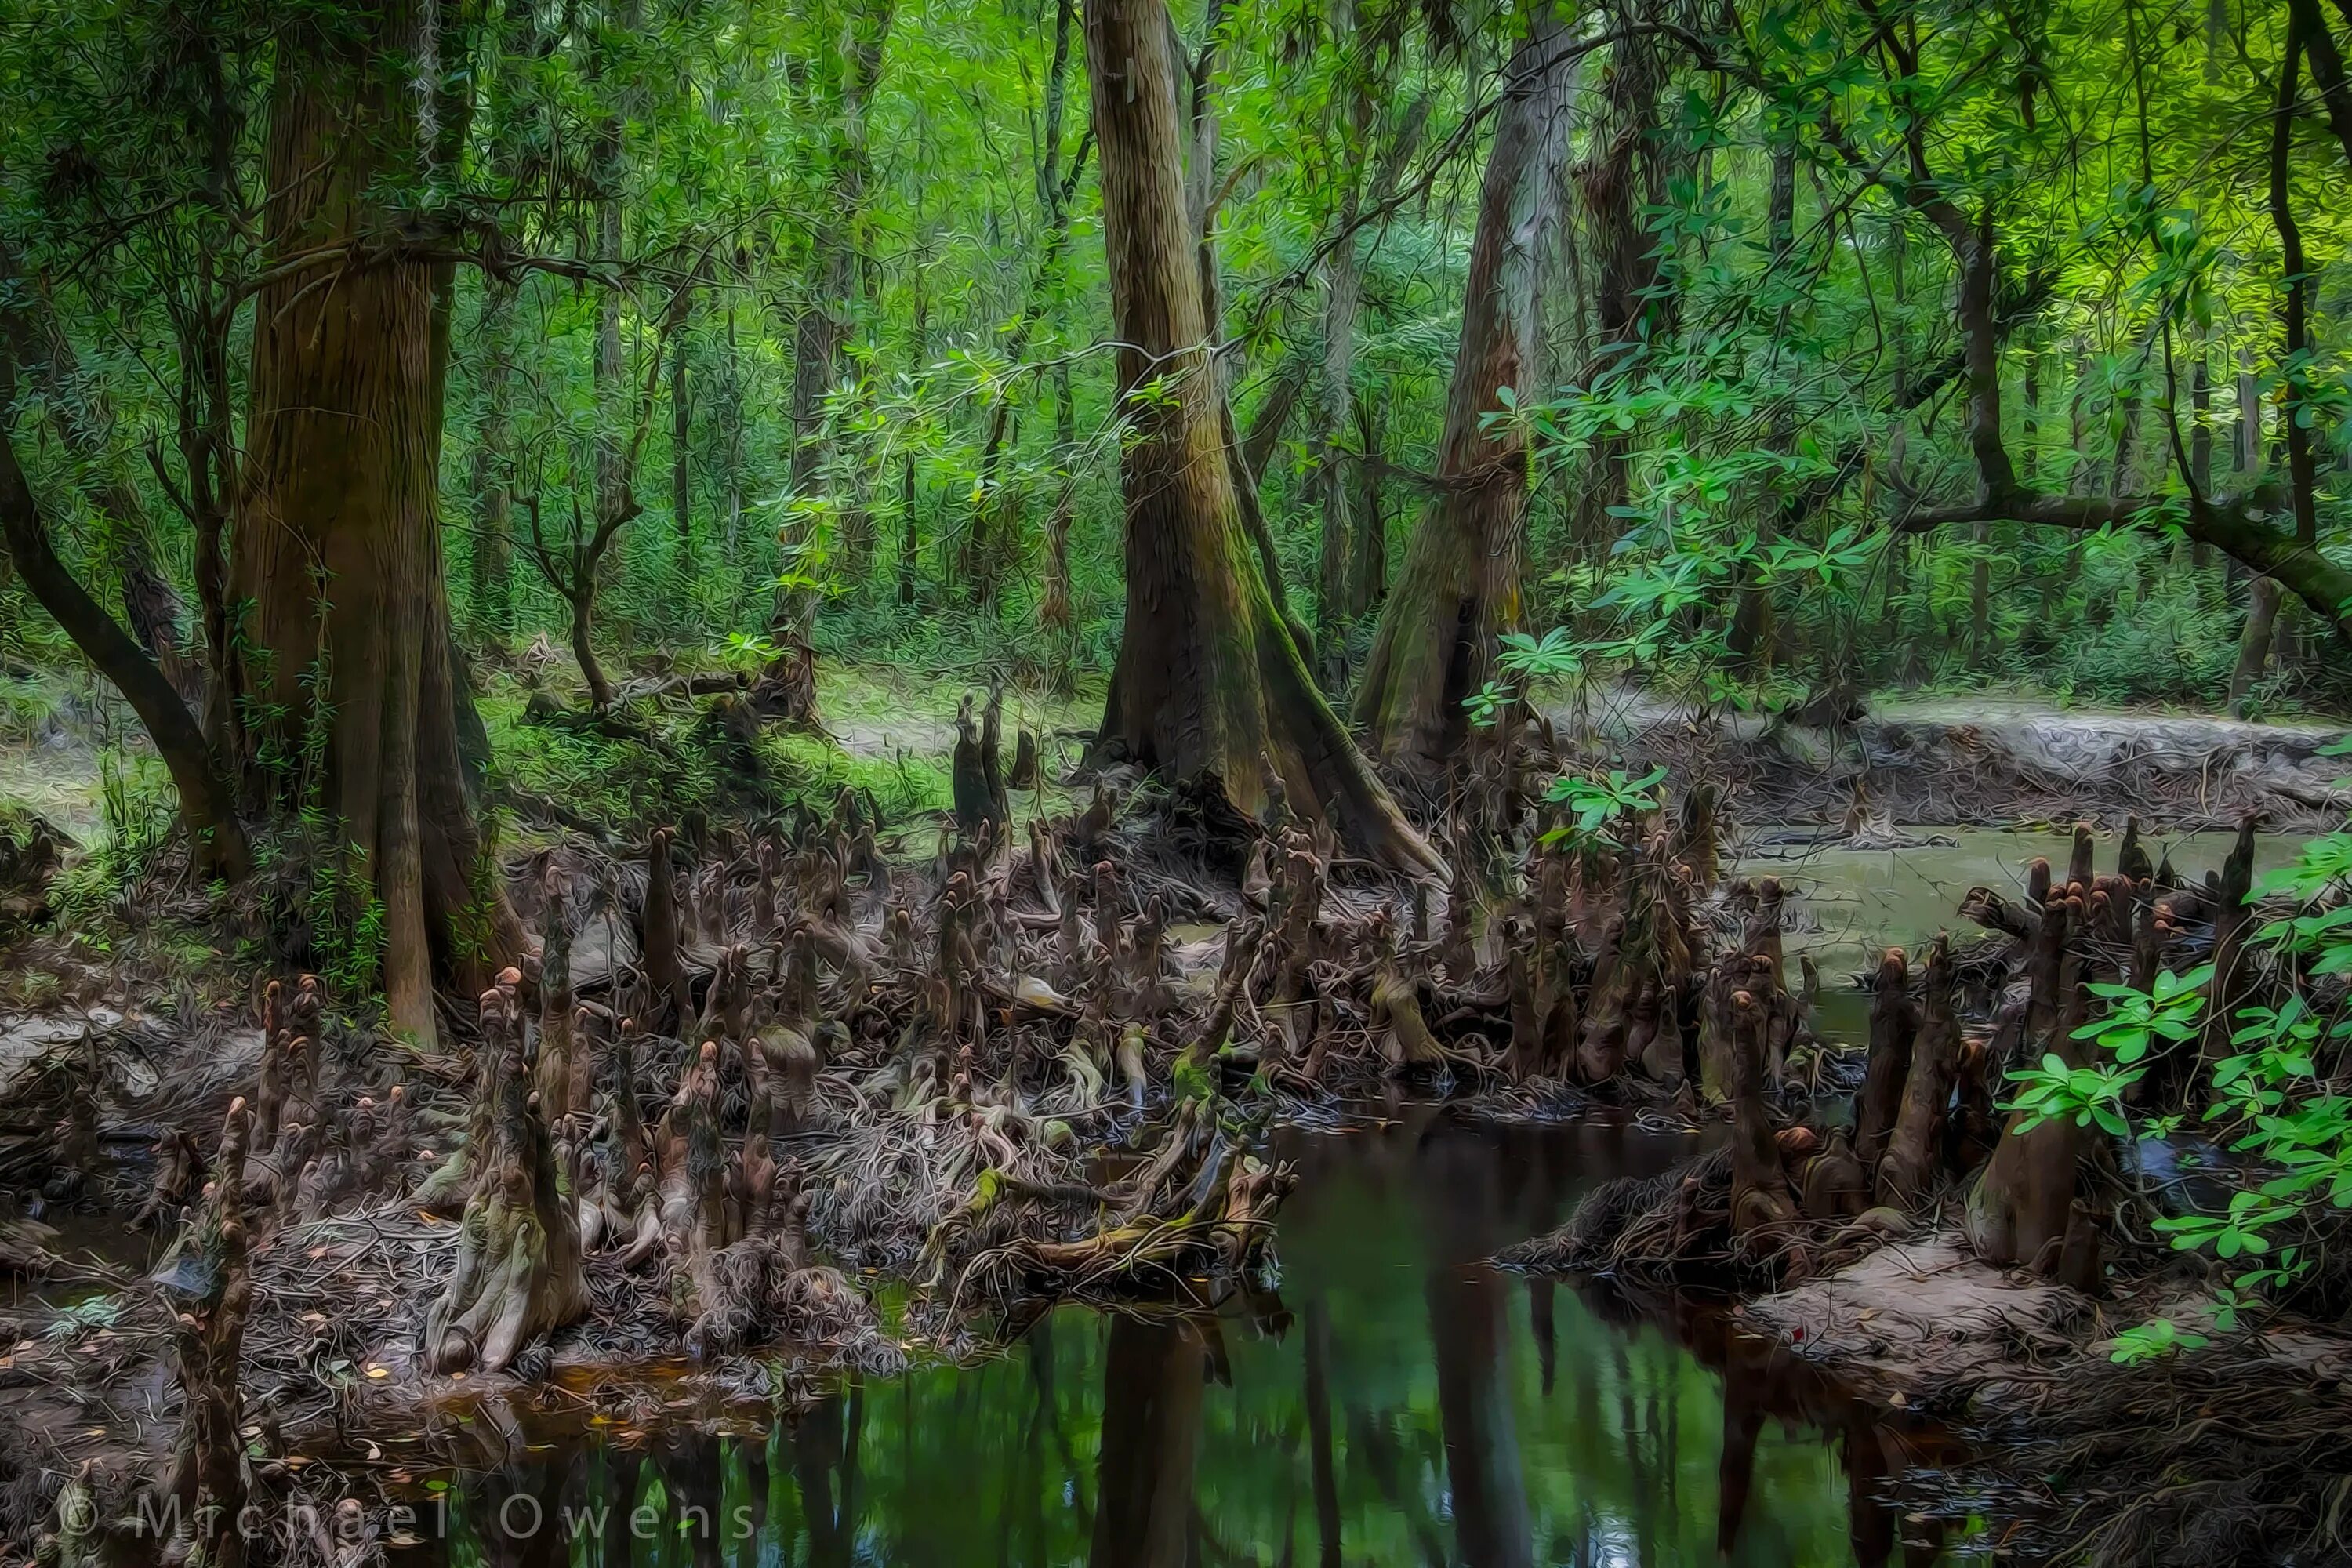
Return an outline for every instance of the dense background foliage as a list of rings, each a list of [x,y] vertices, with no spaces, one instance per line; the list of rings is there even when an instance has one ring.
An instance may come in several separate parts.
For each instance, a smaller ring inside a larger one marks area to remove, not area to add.
[[[2053,490],[2179,495],[2194,470],[2225,491],[2278,468],[2288,420],[2315,437],[2324,550],[2342,515],[2344,167],[2307,73],[2287,168],[2315,302],[2310,347],[2284,351],[2281,243],[2267,195],[2286,7],[2246,0],[2189,6],[2095,0],[2022,7],[1840,1],[1715,10],[1627,1],[1579,15],[1581,36],[1622,39],[1579,59],[1564,237],[1545,259],[1550,372],[1517,404],[1539,430],[1527,622],[1658,674],[1979,686],[1986,678],[2096,700],[2227,697],[2249,599],[2246,573],[2161,526],[2083,533],[2007,521],[1900,534],[1906,500],[1969,487],[1953,259],[1930,224],[1885,186],[1906,126],[1922,127],[1937,190],[1999,217],[2007,439],[2021,470]],[[767,625],[774,582],[822,591],[819,648],[1072,682],[1107,668],[1118,615],[1118,414],[1076,9],[1026,0],[609,0],[449,4],[424,8],[410,68],[429,111],[403,203],[424,242],[452,257],[442,518],[459,628],[478,651],[562,638],[563,605],[531,562],[531,518],[552,546],[635,499],[604,574],[600,637],[690,662]],[[1497,69],[1525,18],[1515,7],[1213,4],[1177,8],[1207,113],[1228,370],[1296,610],[1361,653],[1371,602],[1317,605],[1318,464],[1342,463],[1392,563],[1427,500]],[[66,373],[30,388],[19,435],[69,560],[101,582],[150,555],[187,600],[193,568],[188,426],[215,403],[234,440],[259,251],[260,149],[282,6],[16,0],[1,35],[4,287],[29,298],[72,351]],[[2276,667],[2238,684],[2257,706],[2325,686],[2324,626],[2289,597]],[[1361,273],[1341,426],[1328,429],[1323,282],[1343,245]],[[1639,321],[1612,331],[1601,299],[1628,210],[1649,269]],[[0,655],[40,663],[62,646],[16,587],[0,587]],[[106,480],[138,492],[147,539],[89,500]],[[1734,628],[1743,586],[1769,600],[1769,632]]]

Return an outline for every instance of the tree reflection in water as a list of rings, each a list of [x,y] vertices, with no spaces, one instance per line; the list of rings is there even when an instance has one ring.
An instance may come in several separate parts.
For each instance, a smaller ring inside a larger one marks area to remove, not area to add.
[[[530,1463],[460,1478],[451,1493],[452,1536],[420,1554],[457,1563],[817,1568],[1287,1568],[1299,1563],[1456,1568],[1835,1564],[1989,1562],[1989,1547],[1906,1514],[1903,1478],[1947,1458],[1933,1433],[1890,1426],[1785,1353],[1738,1334],[1725,1311],[1683,1300],[1632,1300],[1597,1283],[1517,1282],[1478,1263],[1496,1247],[1555,1225],[1592,1182],[1664,1168],[1691,1145],[1596,1121],[1553,1128],[1479,1128],[1413,1109],[1380,1129],[1285,1140],[1305,1179],[1281,1220],[1282,1300],[1237,1302],[1212,1319],[1113,1317],[1066,1310],[1040,1321],[1011,1354],[967,1370],[932,1368],[829,1394],[760,1436],[632,1437],[642,1448],[569,1440]],[[499,1509],[520,1490],[550,1516],[604,1501],[614,1522],[593,1543],[499,1540]],[[651,1506],[657,1526],[641,1538],[625,1524],[633,1505]]]

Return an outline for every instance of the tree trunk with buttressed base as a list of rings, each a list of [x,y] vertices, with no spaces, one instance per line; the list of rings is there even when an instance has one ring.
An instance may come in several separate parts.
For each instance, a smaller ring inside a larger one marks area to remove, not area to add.
[[[1412,536],[1403,570],[1383,609],[1354,709],[1370,747],[1388,763],[1413,775],[1435,778],[1459,755],[1468,736],[1467,698],[1489,679],[1498,635],[1517,626],[1526,542],[1528,458],[1525,426],[1509,419],[1505,389],[1522,398],[1534,395],[1540,376],[1542,254],[1556,219],[1569,115],[1563,26],[1547,9],[1506,68],[1503,102],[1486,166],[1470,255],[1462,328],[1441,449],[1438,479],[1444,489]]]
[[[1437,858],[1404,819],[1320,694],[1272,598],[1244,526],[1225,452],[1221,390],[1211,365],[1194,234],[1187,217],[1181,160],[1182,139],[1172,31],[1165,0],[1087,0],[1084,18],[1122,388],[1136,428],[1121,457],[1126,520],[1127,618],[1097,746],[1102,758],[1129,757],[1182,781],[1214,775],[1237,808],[1255,815],[1280,790],[1297,809],[1328,819],[1355,851],[1402,869],[1434,868]]]
[[[268,707],[256,740],[282,758],[299,754],[309,724],[324,724],[320,804],[338,824],[353,867],[383,907],[384,993],[395,1025],[433,1040],[432,963],[489,969],[520,953],[522,931],[491,877],[460,765],[437,512],[439,389],[432,357],[432,265],[399,253],[394,216],[379,194],[419,152],[416,104],[399,61],[417,22],[414,0],[373,0],[345,14],[341,26],[297,20],[286,31],[269,116],[266,239],[277,273],[256,300],[245,500],[232,561],[232,598],[247,603],[247,689]]]

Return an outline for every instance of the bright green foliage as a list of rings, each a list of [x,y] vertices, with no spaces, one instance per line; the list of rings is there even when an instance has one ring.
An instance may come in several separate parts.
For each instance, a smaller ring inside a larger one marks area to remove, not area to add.
[[[1655,765],[1636,779],[1622,769],[1596,770],[1589,774],[1564,774],[1553,780],[1545,792],[1545,803],[1564,807],[1570,820],[1546,837],[1552,842],[1593,839],[1614,821],[1637,818],[1659,809],[1663,801],[1657,788],[1668,775],[1666,767]]]
[[[2319,1007],[2322,987],[2305,984],[2277,1005],[2245,1005],[2231,1021],[2231,1053],[2207,1065],[2205,1121],[2223,1131],[2251,1175],[2219,1212],[2157,1217],[2154,1226],[2182,1251],[2206,1251],[2235,1267],[2233,1289],[2246,1291],[2294,1281],[2317,1261],[2304,1237],[2318,1216],[2352,1210],[2352,1102],[2318,1067],[2352,1039],[2352,1016]],[[2121,1138],[2169,1133],[2170,1119],[2147,1122],[2130,1105],[2130,1090],[2147,1072],[2151,1052],[2195,1048],[2210,966],[2182,975],[2163,973],[2147,993],[2116,984],[2093,986],[2109,1011],[2074,1032],[2099,1047],[2100,1059],[2072,1068],[2056,1053],[2008,1076],[2019,1087],[2010,1109],[2028,1111],[2027,1129],[2047,1119],[2067,1119]],[[2352,971],[2352,925],[2343,900],[2352,887],[2352,830],[2307,843],[2294,862],[2263,878],[2252,897],[2288,899],[2295,911],[2261,925],[2254,938],[2279,963],[2317,979]],[[2177,1337],[2131,1341],[2132,1359],[2165,1352],[2189,1341]]]
[[[2179,1327],[2169,1319],[2158,1318],[2116,1334],[2110,1359],[2117,1363],[2135,1364],[2164,1359],[2184,1351],[2200,1349],[2211,1342],[2209,1336]]]
[[[2145,1075],[2145,1068],[2121,1068],[2095,1064],[2074,1068],[2054,1052],[2044,1054],[2038,1064],[2012,1069],[2005,1076],[2020,1087],[2007,1109],[2029,1113],[2018,1131],[2026,1132],[2048,1120],[2071,1119],[2077,1126],[2097,1126],[2115,1136],[2126,1136],[2129,1131],[2123,1107],[2126,1094]]]
[[[2152,1048],[2162,1048],[2193,1039],[2205,1002],[2203,989],[2212,979],[2212,966],[2204,965],[2182,976],[2165,970],[2155,978],[2152,990],[2144,993],[2127,985],[2094,983],[2086,989],[2109,1005],[2105,1016],[2075,1028],[2073,1037],[2092,1040],[2126,1067],[2141,1061]]]
[[[1535,435],[1525,624],[1569,630],[1513,674],[1638,672],[1735,703],[1823,680],[2024,685],[2102,699],[2219,696],[2232,667],[2243,589],[2168,532],[2200,439],[2217,491],[2274,479],[2289,416],[2319,447],[2321,548],[2336,548],[2346,434],[2343,156],[2315,113],[2292,138],[2287,186],[2316,279],[2312,347],[2281,349],[2279,256],[2263,159],[2284,11],[2231,0],[2187,24],[2105,0],[2014,9],[1779,1],[1674,38],[1656,100],[1600,111],[1615,46],[1583,54],[1571,168],[1591,172],[1626,137],[1656,169],[1627,244],[1656,260],[1656,331],[1612,342],[1598,324],[1607,243],[1586,184],[1563,182],[1577,247],[1546,305],[1554,352],[1491,416]],[[1082,47],[1069,27],[1051,148],[1057,0],[838,0],[752,7],[602,0],[579,6],[440,6],[433,51],[396,63],[430,100],[434,135],[384,192],[453,255],[441,505],[453,599],[470,647],[562,639],[564,607],[520,548],[531,504],[555,543],[599,510],[614,460],[640,512],[605,562],[597,623],[617,669],[678,632],[757,636],[779,588],[814,600],[819,652],[1085,683],[1117,647],[1122,561],[1117,458],[1136,409],[1117,403]],[[1174,7],[1188,54],[1206,59],[1224,363],[1244,437],[1271,411],[1259,488],[1294,608],[1306,614],[1320,552],[1322,463],[1341,462],[1386,569],[1431,495],[1497,65],[1524,20],[1513,8],[1365,3],[1344,27],[1320,5]],[[223,409],[233,438],[263,243],[261,170],[281,8],[241,2],[204,7],[204,26],[145,0],[32,0],[0,40],[0,247],[76,352],[64,385],[29,384],[17,440],[68,562],[108,595],[124,562],[123,523],[91,501],[105,479],[129,485],[194,632],[193,431]],[[2047,489],[2156,497],[2140,527],[2081,535],[2011,523],[1899,535],[1911,500],[1969,492],[1948,246],[1889,189],[1915,142],[1940,195],[1997,226],[2007,442],[2024,479]],[[1323,431],[1321,259],[1344,244],[1360,279],[1344,429]],[[0,654],[47,662],[65,651],[15,587],[0,582]],[[2290,611],[2284,669],[2248,694],[2259,709],[2319,677]],[[1045,623],[1055,519],[1067,518],[1067,630]],[[103,452],[50,439],[71,407],[102,408]],[[1759,647],[1734,648],[1732,610],[1751,595],[1771,611]],[[837,322],[840,351],[811,378],[802,348],[813,320]],[[1367,639],[1367,605],[1328,622],[1347,653]],[[1067,240],[1055,243],[1046,174],[1066,189]],[[972,531],[985,517],[1003,538],[976,561]],[[1776,233],[1776,162],[1786,169],[1785,233]],[[824,268],[846,245],[845,296]]]

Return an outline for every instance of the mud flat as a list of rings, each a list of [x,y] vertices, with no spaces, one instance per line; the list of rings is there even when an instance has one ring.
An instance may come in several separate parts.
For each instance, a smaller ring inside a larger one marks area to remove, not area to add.
[[[1904,700],[1884,708],[1772,715],[1709,712],[1631,693],[1601,698],[1556,716],[1563,735],[1578,732],[1580,720],[1605,746],[1637,763],[1665,763],[1679,777],[1717,779],[1731,810],[1742,822],[1851,824],[1866,835],[1895,822],[1995,826],[2090,821],[2115,829],[2132,813],[2151,829],[2231,828],[2249,812],[2281,832],[2323,831],[2339,824],[2352,797],[2336,786],[2352,766],[2320,752],[2347,733],[2341,727],[2258,723],[2205,717],[2074,711],[2025,702]]]

